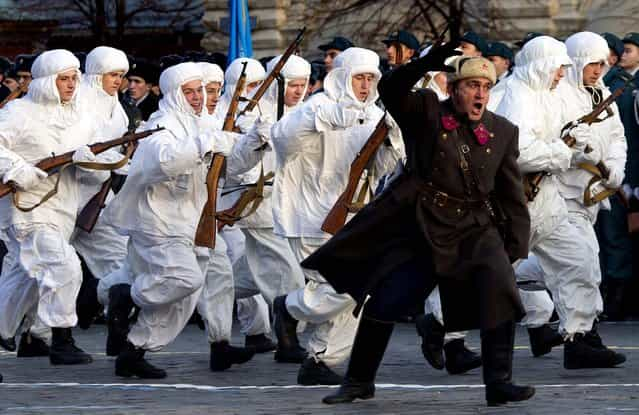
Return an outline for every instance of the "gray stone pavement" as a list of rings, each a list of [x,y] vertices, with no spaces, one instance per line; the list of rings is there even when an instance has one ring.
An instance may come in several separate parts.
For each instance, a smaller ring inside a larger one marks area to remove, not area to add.
[[[94,355],[94,364],[74,367],[52,367],[45,358],[17,359],[13,353],[0,352],[0,371],[4,376],[4,383],[0,385],[0,414],[278,414],[494,414],[639,414],[639,322],[601,324],[600,331],[605,342],[626,353],[628,360],[621,368],[609,369],[566,371],[562,365],[562,346],[543,358],[533,358],[529,353],[527,333],[521,329],[517,332],[514,375],[515,381],[537,385],[537,394],[532,400],[497,408],[487,408],[484,403],[480,369],[465,375],[453,376],[430,368],[422,358],[414,326],[409,324],[398,324],[378,376],[376,398],[348,405],[328,406],[321,404],[321,398],[332,390],[328,387],[299,387],[295,385],[298,365],[274,363],[272,353],[259,355],[250,362],[221,373],[213,373],[208,370],[208,346],[203,332],[192,324],[164,351],[150,355],[150,361],[168,370],[169,378],[150,382],[137,379],[124,379],[114,376],[113,359],[104,355],[105,326],[95,326],[88,331],[74,330],[78,345]],[[471,332],[467,341],[472,349],[479,348],[478,332]],[[233,343],[241,344],[243,340],[236,332]]]

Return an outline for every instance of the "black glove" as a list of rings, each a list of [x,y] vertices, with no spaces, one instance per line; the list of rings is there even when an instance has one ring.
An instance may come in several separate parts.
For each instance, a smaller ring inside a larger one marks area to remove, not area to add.
[[[455,68],[445,64],[445,62],[449,57],[462,55],[462,52],[455,49],[459,46],[458,42],[451,42],[437,47],[433,47],[422,59],[424,64],[424,68],[429,71],[455,72]]]

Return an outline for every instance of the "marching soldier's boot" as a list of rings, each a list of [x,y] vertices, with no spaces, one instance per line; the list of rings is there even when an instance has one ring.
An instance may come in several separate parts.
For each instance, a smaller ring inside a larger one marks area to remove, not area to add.
[[[135,376],[146,379],[159,379],[164,378],[168,375],[164,370],[154,366],[144,359],[145,349],[137,348],[134,345],[127,341],[126,341],[122,348],[121,352],[118,356],[115,363],[115,375],[123,377],[130,377]]]
[[[308,356],[303,362],[298,370],[297,383],[301,385],[309,386],[316,385],[338,385],[342,383],[343,377],[335,372],[322,361],[317,359],[313,356]]]
[[[454,339],[445,344],[444,348],[445,356],[445,366],[448,373],[453,375],[458,374],[462,374],[479,367],[482,365],[481,356],[467,348],[464,343],[464,339]]]
[[[302,363],[307,355],[306,351],[299,344],[296,331],[297,325],[297,321],[289,313],[285,305],[286,296],[280,296],[274,299],[273,309],[274,319],[273,330],[277,339],[277,346],[274,358],[277,362],[286,363]]]
[[[51,329],[52,331],[52,340],[49,355],[51,364],[56,365],[86,364],[92,362],[92,357],[76,346],[72,334],[71,328],[57,328],[55,327]]]
[[[18,348],[17,355],[18,358],[33,357],[40,357],[49,356],[50,349],[47,343],[43,340],[39,338],[33,336],[28,332],[26,332],[21,335],[21,340]]]
[[[369,399],[374,397],[375,389],[374,381],[388,344],[394,327],[394,323],[387,323],[362,317],[359,324],[345,378],[336,392],[323,398],[324,404],[348,403],[358,399]]]
[[[574,335],[572,339],[566,340],[564,347],[564,369],[597,368],[612,368],[627,361],[625,355],[616,352],[607,348],[601,341],[596,331],[584,334],[578,333]]]
[[[16,351],[17,345],[16,347],[15,337],[7,338],[7,339],[0,337],[0,347],[1,347],[7,351],[13,352]]]
[[[76,312],[78,319],[78,326],[83,329],[88,329],[103,308],[99,302],[97,296],[97,288],[99,280],[93,276],[83,263],[83,279],[76,303]]]
[[[436,319],[433,314],[419,315],[415,320],[417,332],[422,339],[422,345],[421,345],[423,356],[433,368],[440,370],[444,369],[445,365],[443,352],[445,331],[443,326]]]
[[[486,399],[488,406],[496,406],[516,401],[521,401],[529,399],[534,395],[535,391],[534,387],[516,385],[511,382],[512,374],[512,362],[514,345],[515,327],[514,322],[506,322],[494,329],[486,330],[482,330],[481,335],[481,341],[483,368],[483,376],[486,387]]]
[[[276,344],[269,339],[265,334],[260,334],[256,335],[249,335],[245,336],[245,348],[253,348],[255,351],[255,353],[264,353],[272,351],[276,349]]]
[[[251,348],[234,347],[229,345],[228,341],[221,341],[210,344],[210,371],[222,371],[230,368],[232,364],[242,364],[252,359],[255,353],[255,350]]]
[[[531,351],[534,357],[540,357],[550,352],[553,347],[563,344],[563,338],[556,329],[547,324],[537,328],[527,328],[531,347]]]
[[[106,352],[107,356],[118,356],[126,342],[129,329],[130,315],[135,305],[132,300],[130,292],[131,288],[130,284],[116,284],[109,289],[109,306],[107,320],[107,325],[108,331],[106,343]]]

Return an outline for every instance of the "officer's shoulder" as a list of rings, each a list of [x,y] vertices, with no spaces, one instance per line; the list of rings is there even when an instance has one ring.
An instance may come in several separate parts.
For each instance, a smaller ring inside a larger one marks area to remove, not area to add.
[[[491,111],[486,110],[491,123],[493,132],[500,135],[507,136],[511,136],[517,130],[517,126],[506,118]]]

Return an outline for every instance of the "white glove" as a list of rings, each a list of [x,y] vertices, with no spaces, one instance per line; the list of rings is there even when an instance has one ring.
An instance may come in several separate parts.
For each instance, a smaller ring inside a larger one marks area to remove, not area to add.
[[[252,111],[254,112],[247,113],[236,119],[236,125],[240,130],[241,132],[246,133],[251,130],[251,129],[258,119],[258,117],[256,114],[257,111]]]
[[[76,149],[72,157],[72,161],[75,163],[82,162],[96,162],[96,157],[87,144]]]
[[[21,160],[5,173],[3,177],[3,183],[13,182],[20,190],[28,190],[38,185],[42,181],[48,177],[48,174],[44,171],[36,167],[31,165],[25,161]]]
[[[348,103],[341,103],[323,105],[317,108],[316,116],[320,121],[334,129],[344,129],[363,122],[366,118],[366,115],[363,111],[350,107]]]
[[[571,148],[578,152],[583,152],[586,147],[592,140],[592,133],[590,127],[584,124],[579,124],[578,126],[567,132],[564,136],[568,134],[575,139],[575,145]]]
[[[263,143],[270,141],[271,129],[274,123],[270,117],[262,115],[256,121],[253,127],[256,131]]]
[[[606,187],[612,189],[617,189],[621,187],[624,177],[624,172],[618,169],[614,168],[609,168],[609,177],[606,179],[602,179],[602,184]]]

